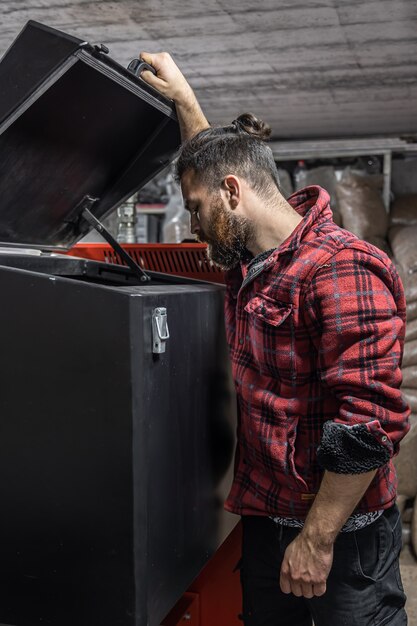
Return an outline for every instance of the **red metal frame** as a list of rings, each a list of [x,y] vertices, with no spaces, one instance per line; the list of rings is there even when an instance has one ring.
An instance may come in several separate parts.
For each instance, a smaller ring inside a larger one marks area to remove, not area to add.
[[[123,244],[123,248],[139,265],[145,269],[219,283],[224,283],[223,272],[209,261],[206,255],[206,244]],[[85,244],[76,244],[67,254],[84,258],[116,264],[125,264],[109,244],[95,243],[87,243]]]
[[[189,588],[187,592],[179,601],[162,623],[161,626],[178,626],[188,624],[192,626],[242,626],[242,622],[239,618],[242,604],[239,572],[237,566],[241,556],[241,524],[239,523],[232,531]]]

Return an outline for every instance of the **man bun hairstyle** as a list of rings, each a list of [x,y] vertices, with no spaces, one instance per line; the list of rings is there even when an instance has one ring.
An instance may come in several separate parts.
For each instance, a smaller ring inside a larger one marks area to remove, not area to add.
[[[186,171],[193,171],[206,186],[211,191],[219,190],[222,181],[228,174],[234,174],[245,179],[259,196],[268,200],[273,192],[280,188],[277,169],[271,150],[265,141],[271,134],[270,126],[250,113],[244,113],[234,120],[230,125],[221,127],[211,127],[202,131],[186,142],[181,147],[176,166],[176,175],[178,182]]]
[[[236,128],[238,132],[241,131],[245,132],[252,136],[265,141],[270,137],[271,133],[271,128],[268,124],[256,117],[250,113],[241,114],[236,120],[235,119],[232,123]]]

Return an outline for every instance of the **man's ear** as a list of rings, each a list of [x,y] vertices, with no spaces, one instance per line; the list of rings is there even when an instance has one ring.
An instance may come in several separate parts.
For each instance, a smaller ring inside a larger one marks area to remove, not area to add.
[[[239,180],[236,176],[230,174],[226,176],[223,180],[222,187],[223,192],[230,207],[233,210],[237,208],[241,200],[241,184]]]

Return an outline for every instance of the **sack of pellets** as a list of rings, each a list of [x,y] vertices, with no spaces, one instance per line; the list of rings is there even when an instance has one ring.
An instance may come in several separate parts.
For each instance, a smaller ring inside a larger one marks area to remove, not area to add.
[[[404,347],[404,351],[402,363],[402,367],[405,368],[409,366],[417,366],[417,340],[413,340],[405,342]]]
[[[405,342],[411,341],[415,339],[417,339],[417,319],[412,320],[406,323],[405,338]]]
[[[412,274],[417,271],[417,225],[413,226],[395,226],[389,229],[389,240],[392,251],[396,260],[402,267],[407,278]]]
[[[417,319],[417,300],[413,301],[411,301],[407,303],[406,308],[406,316],[407,324],[416,319]]]
[[[403,387],[401,387],[401,391],[409,405],[410,405],[411,409],[412,412],[417,413],[417,390],[413,388]]]
[[[415,273],[410,274],[405,278],[404,283],[404,290],[407,303],[417,300],[417,272],[413,272]]]
[[[410,430],[400,444],[400,449],[399,453],[394,459],[394,463],[396,468],[398,480],[398,493],[408,498],[412,498],[417,495],[417,415],[410,415]]]
[[[409,388],[417,389],[417,367],[414,365],[410,365],[412,366],[402,367],[402,386]]]
[[[388,215],[383,203],[382,196],[377,186],[368,179],[373,177],[361,176],[348,172],[336,186],[337,205],[342,217],[343,223],[343,227],[358,236],[359,238],[367,240],[372,237],[386,238],[388,225]]]
[[[392,202],[390,212],[390,226],[410,226],[417,225],[417,194],[408,194],[397,198]]]
[[[330,205],[333,211],[336,207],[337,201],[335,192],[337,181],[333,166],[320,166],[314,168],[301,170],[294,176],[295,180],[295,189],[298,190],[307,186],[314,185],[318,185],[325,189],[329,193],[330,199]]]

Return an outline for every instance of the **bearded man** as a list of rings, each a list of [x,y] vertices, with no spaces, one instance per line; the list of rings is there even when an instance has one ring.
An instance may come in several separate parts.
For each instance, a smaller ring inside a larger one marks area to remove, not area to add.
[[[141,54],[142,58],[154,67],[157,75],[145,71],[142,78],[175,102],[184,142],[177,163],[177,172],[193,232],[207,245],[210,258],[225,270],[227,290],[225,304],[226,329],[239,408],[238,438],[233,486],[224,507],[242,517],[243,533],[242,562],[243,620],[246,626],[312,626],[366,626],[406,624],[405,597],[400,576],[401,522],[396,499],[396,476],[392,460],[407,429],[410,410],[400,392],[402,355],[405,330],[405,302],[402,284],[393,264],[383,252],[334,224],[327,191],[312,185],[286,199],[281,195],[276,167],[271,150],[264,141],[270,128],[248,113],[226,127],[211,128],[186,80],[168,54]]]

